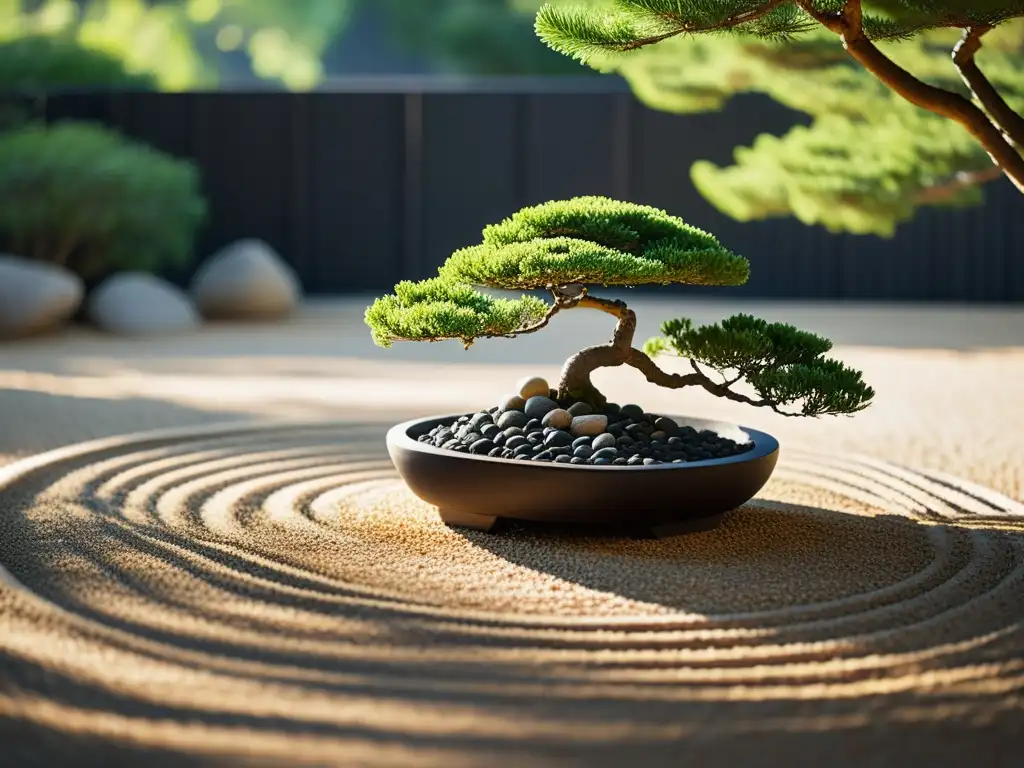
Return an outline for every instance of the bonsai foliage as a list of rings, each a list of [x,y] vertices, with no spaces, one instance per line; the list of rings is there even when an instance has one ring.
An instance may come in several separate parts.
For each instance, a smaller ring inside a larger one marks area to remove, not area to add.
[[[191,163],[168,156],[94,124],[67,122],[48,127],[33,124],[0,136],[0,250],[66,266],[89,279],[116,268],[149,271],[186,263],[191,256],[194,235],[205,214],[205,204],[199,190],[199,174]]]
[[[789,326],[737,315],[717,325],[695,328],[686,318],[665,323],[664,338],[650,340],[643,351],[633,347],[637,316],[623,301],[592,296],[590,287],[650,284],[741,285],[749,275],[748,260],[727,250],[716,238],[658,209],[599,197],[583,197],[525,208],[501,223],[484,228],[482,244],[457,251],[440,267],[438,277],[417,283],[401,282],[393,294],[376,300],[366,311],[366,321],[377,344],[386,347],[397,341],[459,340],[468,348],[476,338],[511,337],[543,330],[560,311],[581,308],[598,310],[617,318],[611,342],[582,350],[565,362],[558,387],[559,397],[601,406],[607,401],[590,379],[598,368],[628,365],[640,371],[651,382],[671,389],[697,385],[714,395],[792,415],[852,414],[866,407],[874,395],[859,373],[823,355],[832,347],[830,341]],[[550,303],[526,294],[517,299],[497,299],[476,290],[475,286],[507,290],[543,289],[551,295]],[[689,359],[692,373],[680,374],[663,371],[652,358],[670,351]],[[756,396],[732,389],[744,379]]]
[[[10,93],[44,92],[54,87],[90,86],[119,87],[137,90],[156,90],[156,81],[148,75],[127,73],[122,61],[104,52],[85,48],[71,38],[40,35],[32,35],[0,42],[0,90]]]
[[[727,187],[717,205],[746,219],[791,210],[806,219],[828,223],[828,214],[814,215],[801,202],[809,197],[846,207],[833,227],[865,231],[891,230],[893,222],[878,227],[865,223],[880,213],[856,206],[876,192],[908,199],[910,204],[972,201],[963,191],[993,176],[967,148],[966,136],[1020,189],[1024,190],[1024,161],[1018,148],[1024,143],[1020,70],[1020,28],[1008,35],[1002,27],[1024,15],[1024,4],[1018,0],[589,0],[588,6],[545,5],[537,15],[537,32],[550,47],[595,67],[635,73],[634,85],[642,95],[661,94],[681,105],[714,105],[724,94],[738,89],[767,90],[782,102],[816,115],[835,114],[833,123],[801,132],[739,156],[737,167],[716,175],[709,165],[694,173],[705,194],[719,183]],[[742,58],[720,66],[722,73],[648,61],[642,65],[637,51],[657,44],[681,52],[702,33],[728,33],[728,37],[710,37],[703,51],[724,40],[735,45]],[[887,115],[908,125],[898,137],[892,127],[876,147],[864,150],[870,128],[862,123]],[[815,190],[813,180],[831,165],[860,169],[860,174],[833,176],[832,189]],[[838,139],[830,139],[839,119],[849,121]],[[913,106],[926,112],[929,120],[910,117]],[[909,216],[906,203],[892,220],[899,221]],[[983,37],[986,43],[985,71],[980,64]],[[766,72],[779,81],[767,86]],[[951,122],[945,130],[934,122]]]

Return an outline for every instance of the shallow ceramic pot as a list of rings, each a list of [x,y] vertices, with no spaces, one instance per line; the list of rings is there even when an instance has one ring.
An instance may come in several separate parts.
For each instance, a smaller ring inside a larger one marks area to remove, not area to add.
[[[754,442],[752,450],[736,456],[677,464],[627,466],[611,465],[599,466],[513,460],[453,452],[416,440],[438,425],[451,425],[463,413],[413,420],[393,427],[387,435],[387,449],[400,475],[417,497],[437,507],[445,524],[489,531],[500,519],[614,525],[663,536],[715,527],[725,513],[749,501],[769,479],[777,462],[779,443],[766,433],[731,424],[687,417],[669,416],[681,426],[689,425],[698,430],[708,429],[739,442]]]

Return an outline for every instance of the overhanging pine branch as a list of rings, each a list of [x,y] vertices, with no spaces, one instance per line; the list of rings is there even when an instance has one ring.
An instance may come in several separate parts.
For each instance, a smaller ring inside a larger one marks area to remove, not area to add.
[[[953,60],[958,69],[963,80],[994,121],[1002,130],[1007,138],[1018,146],[1024,146],[1024,119],[1010,107],[983,73],[975,60],[975,55],[982,46],[981,38],[992,28],[987,25],[965,27],[963,36],[953,50]]]
[[[861,0],[847,0],[840,13],[828,14],[815,10],[812,0],[796,0],[798,6],[821,24],[841,37],[844,47],[851,56],[888,87],[913,104],[961,124],[983,147],[995,163],[1020,191],[1024,193],[1024,159],[983,111],[963,96],[928,84],[918,79],[886,56],[863,33]]]
[[[665,22],[678,24],[676,28],[660,34],[624,43],[615,49],[625,52],[648,46],[682,34],[710,32],[726,30],[758,20],[790,0],[768,0],[760,6],[725,18],[720,21],[710,25],[701,25],[692,23],[676,17],[665,15],[661,17]]]

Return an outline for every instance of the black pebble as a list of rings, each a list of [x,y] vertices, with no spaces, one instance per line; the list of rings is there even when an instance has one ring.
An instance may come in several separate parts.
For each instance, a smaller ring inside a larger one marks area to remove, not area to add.
[[[468,432],[461,438],[461,442],[466,445],[471,445],[484,437],[480,433],[473,431]]]
[[[592,461],[596,465],[610,465],[612,462],[612,460],[607,458],[597,458]]]
[[[471,453],[479,455],[482,454],[487,454],[496,447],[492,441],[487,439],[479,439],[470,444],[469,449]]]
[[[644,417],[644,411],[640,406],[633,404],[622,405],[619,412],[623,418],[631,419],[635,421]]]
[[[582,445],[577,447],[574,451],[574,456],[583,459],[587,459],[594,455],[594,451],[588,445]]]
[[[480,430],[481,435],[486,438],[493,440],[496,435],[501,434],[500,428],[496,425],[492,423],[486,423]]]
[[[585,459],[578,457],[573,457],[570,461],[571,464],[583,464],[585,461]]]
[[[540,430],[542,426],[541,421],[537,419],[529,419],[523,426],[524,431],[528,433],[531,432]]]
[[[528,444],[527,438],[519,435],[505,439],[505,446],[510,449],[515,449]]]
[[[553,459],[554,455],[549,451],[546,450],[536,454],[533,458],[534,461],[549,461]]]
[[[595,460],[604,459],[612,460],[617,457],[617,451],[613,448],[603,448],[592,455]]]
[[[504,450],[500,447],[496,447],[487,453],[488,456],[493,457],[499,457],[503,454]]]
[[[612,461],[613,465],[626,465],[627,463],[627,459],[623,457],[619,457],[615,459]]]
[[[557,455],[554,460],[557,463],[570,463],[572,458],[567,455]]]
[[[593,439],[591,436],[581,436],[572,441],[572,445],[574,448],[582,446],[590,447]]]
[[[572,444],[573,440],[572,436],[567,432],[556,430],[547,434],[544,441],[547,446],[552,447],[566,447]]]

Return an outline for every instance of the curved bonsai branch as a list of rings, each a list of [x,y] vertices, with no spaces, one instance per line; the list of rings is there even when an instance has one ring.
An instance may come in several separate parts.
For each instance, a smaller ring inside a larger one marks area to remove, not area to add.
[[[812,0],[795,0],[801,9],[828,29],[839,35],[845,48],[851,56],[888,87],[915,105],[959,123],[978,140],[995,163],[1020,191],[1024,192],[1024,159],[983,111],[961,95],[928,84],[918,79],[891,60],[864,34],[862,23],[861,0],[847,0],[842,10],[837,13],[824,13],[815,9]]]
[[[1007,138],[1019,146],[1024,146],[1024,119],[1010,107],[983,73],[975,60],[975,55],[982,46],[981,38],[992,28],[987,25],[965,27],[963,36],[953,50],[953,60],[966,84]]]
[[[921,205],[939,203],[952,199],[959,193],[964,191],[993,181],[1003,177],[1003,171],[999,168],[995,166],[981,171],[958,173],[948,182],[923,189],[914,199],[915,203]]]

